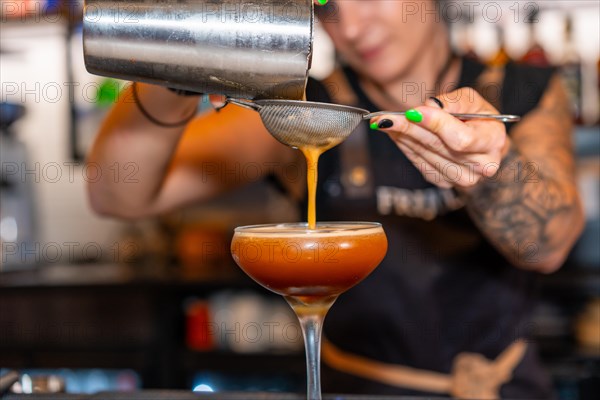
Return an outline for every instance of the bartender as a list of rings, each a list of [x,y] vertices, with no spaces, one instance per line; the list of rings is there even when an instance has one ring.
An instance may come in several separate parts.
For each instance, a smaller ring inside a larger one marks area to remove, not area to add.
[[[382,222],[390,243],[386,259],[366,280],[339,298],[325,321],[323,355],[325,392],[449,395],[462,398],[552,398],[551,382],[545,374],[531,338],[530,316],[537,275],[555,272],[560,267],[583,228],[583,215],[574,175],[571,111],[565,89],[557,72],[512,64],[495,69],[452,54],[447,24],[429,12],[405,14],[406,1],[332,1],[316,10],[318,15],[337,15],[321,20],[343,62],[325,82],[308,81],[307,100],[347,104],[370,110],[406,111],[406,116],[382,115],[367,122],[349,140],[321,157],[317,203],[319,220],[372,220]],[[136,184],[114,181],[108,175],[88,184],[92,207],[100,214],[131,219],[152,216],[215,197],[252,177],[203,173],[203,164],[229,171],[248,162],[263,165],[304,164],[300,153],[280,144],[268,134],[256,112],[233,106],[194,117],[199,96],[185,96],[161,87],[138,83],[129,87],[125,97],[136,101],[119,101],[103,124],[88,159],[102,167],[133,162],[139,166]],[[499,113],[522,115],[522,121],[511,126],[489,120],[462,122],[449,113]],[[264,171],[305,210],[303,192],[274,169]],[[435,8],[434,0],[419,2],[424,11]]]

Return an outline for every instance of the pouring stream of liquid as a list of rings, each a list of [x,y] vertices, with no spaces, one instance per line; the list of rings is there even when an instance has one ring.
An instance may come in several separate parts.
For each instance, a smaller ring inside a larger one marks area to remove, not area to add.
[[[321,154],[328,149],[324,148],[310,147],[305,147],[300,149],[303,153],[306,159],[307,169],[308,204],[308,225],[309,229],[316,229],[316,195],[318,175],[318,161]]]

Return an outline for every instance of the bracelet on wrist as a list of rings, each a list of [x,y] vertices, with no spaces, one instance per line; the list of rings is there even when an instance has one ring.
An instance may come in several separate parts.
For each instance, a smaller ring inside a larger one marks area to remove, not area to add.
[[[137,90],[137,82],[132,82],[132,95],[136,105],[138,109],[149,121],[158,126],[168,128],[181,127],[186,125],[194,118],[196,114],[196,110],[194,109],[191,115],[187,117],[181,121],[171,123],[161,121],[152,116],[144,107],[141,103]]]

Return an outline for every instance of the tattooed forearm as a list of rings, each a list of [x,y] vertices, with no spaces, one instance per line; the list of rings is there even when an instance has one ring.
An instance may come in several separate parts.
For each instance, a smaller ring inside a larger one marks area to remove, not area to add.
[[[554,258],[554,253],[562,251],[560,229],[569,229],[569,221],[578,205],[578,199],[575,189],[570,185],[560,181],[553,176],[545,175],[541,167],[534,162],[527,160],[513,145],[504,158],[497,174],[479,184],[467,195],[467,207],[474,221],[497,248],[515,265],[523,268],[535,270],[547,270],[547,260]]]

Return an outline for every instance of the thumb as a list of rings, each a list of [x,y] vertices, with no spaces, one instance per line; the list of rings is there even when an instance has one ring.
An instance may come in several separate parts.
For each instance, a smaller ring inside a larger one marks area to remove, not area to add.
[[[226,103],[226,96],[218,94],[209,94],[208,96],[211,104],[213,108],[218,109],[222,108]]]

